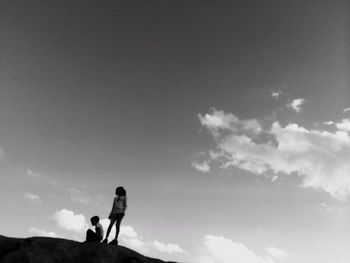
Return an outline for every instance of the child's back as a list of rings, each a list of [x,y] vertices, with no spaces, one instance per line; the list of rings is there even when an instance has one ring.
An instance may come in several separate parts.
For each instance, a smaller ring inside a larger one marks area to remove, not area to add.
[[[104,233],[102,225],[98,222],[95,226],[96,233],[98,236],[100,240],[100,242],[103,238]]]

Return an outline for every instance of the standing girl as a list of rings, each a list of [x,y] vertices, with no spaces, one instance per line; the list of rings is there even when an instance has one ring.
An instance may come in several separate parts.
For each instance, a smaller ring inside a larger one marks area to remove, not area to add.
[[[116,232],[115,239],[109,244],[113,244],[117,245],[118,243],[118,237],[120,229],[120,225],[123,218],[125,214],[125,211],[127,207],[127,203],[126,190],[121,186],[120,186],[116,188],[115,192],[116,196],[114,199],[112,208],[108,218],[110,219],[110,223],[108,228],[107,231],[106,237],[103,242],[103,243],[107,243],[108,241],[108,237],[110,233],[112,227],[115,222],[116,224]]]

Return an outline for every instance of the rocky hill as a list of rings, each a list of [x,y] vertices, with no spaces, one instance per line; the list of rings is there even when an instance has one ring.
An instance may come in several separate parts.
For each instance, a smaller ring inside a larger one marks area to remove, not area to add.
[[[3,263],[166,263],[160,260],[146,257],[134,251],[122,246],[117,246],[105,244],[93,243],[82,243],[70,240],[56,238],[42,237],[20,238],[11,238],[0,235],[0,262]],[[167,262],[170,263],[176,263],[174,262]]]

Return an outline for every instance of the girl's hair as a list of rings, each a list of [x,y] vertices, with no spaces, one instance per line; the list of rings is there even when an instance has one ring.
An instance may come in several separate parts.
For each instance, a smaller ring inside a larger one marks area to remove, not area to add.
[[[126,189],[125,191],[124,187],[120,186],[116,188],[116,194],[120,196],[126,196]]]

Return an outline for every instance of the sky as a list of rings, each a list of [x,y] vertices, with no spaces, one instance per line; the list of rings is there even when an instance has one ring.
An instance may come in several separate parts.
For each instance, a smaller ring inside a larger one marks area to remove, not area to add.
[[[132,1],[15,1],[1,1],[0,30],[0,208],[0,234],[15,237],[43,236],[60,237],[82,241],[91,216],[98,215],[106,228],[116,186],[123,185],[127,190],[128,206],[121,230],[120,244],[146,255],[166,260],[199,263],[342,263],[350,261],[350,98],[348,52],[349,41],[348,8],[346,1]]]

